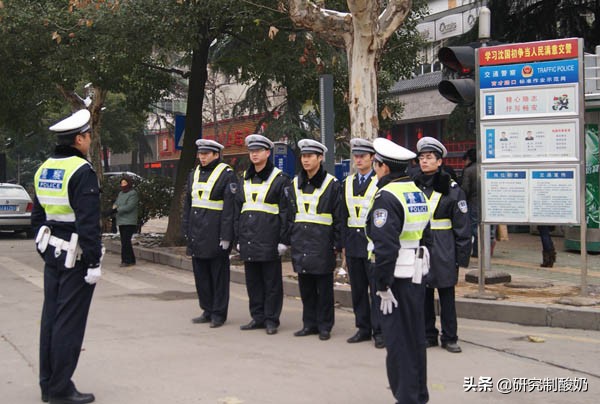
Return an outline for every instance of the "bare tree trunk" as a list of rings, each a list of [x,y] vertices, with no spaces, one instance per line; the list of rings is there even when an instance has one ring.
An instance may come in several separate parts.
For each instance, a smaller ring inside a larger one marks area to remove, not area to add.
[[[349,78],[349,109],[352,137],[358,137],[366,139],[375,139],[378,135],[379,124],[377,112],[377,92],[378,86],[376,72],[377,74],[376,62],[377,56],[376,52],[370,50],[372,43],[369,37],[358,36],[353,42],[351,47],[347,49]]]

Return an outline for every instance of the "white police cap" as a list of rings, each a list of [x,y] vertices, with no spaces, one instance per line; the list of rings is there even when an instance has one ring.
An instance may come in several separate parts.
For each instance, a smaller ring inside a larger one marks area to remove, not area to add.
[[[220,152],[224,147],[224,146],[217,142],[213,140],[207,139],[199,139],[195,142],[198,149],[198,152],[213,152],[220,153]]]
[[[328,150],[326,146],[315,140],[311,139],[303,139],[298,142],[298,146],[301,154],[325,154]]]
[[[417,153],[419,154],[423,152],[434,152],[438,153],[442,157],[446,157],[447,153],[447,150],[443,144],[436,139],[432,137],[426,137],[428,136],[422,138],[418,141],[416,146],[417,148]]]
[[[375,152],[375,159],[389,165],[406,165],[411,160],[415,158],[416,154],[409,150],[385,138],[378,138],[373,141],[373,145]]]
[[[262,135],[256,134],[251,134],[245,138],[245,143],[249,151],[250,150],[265,149],[269,150],[273,148],[274,144],[271,140],[266,137]]]
[[[358,138],[354,138],[350,140],[351,152],[354,154],[374,154],[375,152],[372,142],[366,139]]]
[[[90,112],[86,109],[81,109],[70,116],[64,119],[49,127],[49,130],[56,133],[56,135],[60,136],[73,135],[83,133],[90,131],[90,120],[91,116]]]

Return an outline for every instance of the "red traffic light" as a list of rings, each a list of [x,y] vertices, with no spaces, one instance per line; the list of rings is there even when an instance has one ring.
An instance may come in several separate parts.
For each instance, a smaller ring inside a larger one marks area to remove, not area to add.
[[[438,58],[444,66],[462,76],[468,76],[474,74],[475,64],[475,52],[473,47],[469,46],[457,46],[455,47],[444,47],[439,50],[438,54]]]

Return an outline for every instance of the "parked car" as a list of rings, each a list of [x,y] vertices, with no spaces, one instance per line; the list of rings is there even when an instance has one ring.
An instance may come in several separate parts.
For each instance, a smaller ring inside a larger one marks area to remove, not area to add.
[[[28,238],[34,236],[31,224],[31,214],[33,206],[32,200],[26,190],[21,186],[16,184],[0,183],[0,231],[4,231],[25,232]]]

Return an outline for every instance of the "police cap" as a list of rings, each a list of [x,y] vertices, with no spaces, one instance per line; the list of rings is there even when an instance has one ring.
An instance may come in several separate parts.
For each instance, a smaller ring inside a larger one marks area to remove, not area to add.
[[[409,161],[415,158],[416,154],[409,150],[385,138],[378,138],[373,141],[373,145],[375,152],[375,159],[380,162],[387,164],[392,170],[403,168],[407,165]]]
[[[373,147],[373,143],[369,140],[360,138],[354,138],[350,140],[351,150],[352,154],[360,155],[365,154],[374,154],[375,152]]]
[[[224,146],[217,142],[213,140],[205,139],[199,139],[197,140],[196,141],[196,145],[198,149],[198,152],[213,152],[220,153],[220,152],[224,147]]]
[[[443,144],[436,139],[432,137],[422,137],[417,143],[417,154],[425,152],[434,152],[438,154],[442,157],[446,157],[447,153],[447,150]]]
[[[90,124],[91,113],[86,109],[81,109],[70,116],[60,121],[49,127],[49,130],[56,133],[57,136],[75,135],[88,132],[91,129]]]
[[[273,148],[274,144],[271,140],[264,136],[259,134],[251,134],[245,138],[245,143],[248,149],[248,150],[252,150],[263,149],[269,150]]]
[[[298,146],[301,154],[321,154],[321,155],[325,154],[328,150],[326,146],[315,140],[311,139],[303,139],[298,142]]]

